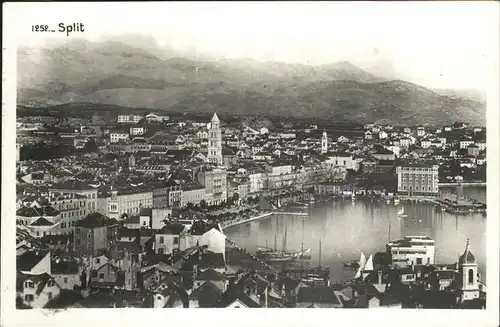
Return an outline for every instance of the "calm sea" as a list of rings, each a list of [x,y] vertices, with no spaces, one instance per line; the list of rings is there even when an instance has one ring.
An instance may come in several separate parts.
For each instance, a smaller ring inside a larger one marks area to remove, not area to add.
[[[340,282],[353,277],[354,272],[343,268],[343,261],[358,259],[363,251],[367,257],[379,251],[385,251],[385,243],[390,239],[394,240],[408,235],[426,235],[436,240],[436,263],[454,263],[464,251],[467,238],[470,239],[471,250],[479,264],[479,271],[484,282],[486,277],[486,256],[485,252],[486,236],[486,217],[480,214],[456,215],[434,210],[433,204],[410,202],[402,202],[397,206],[382,201],[358,200],[354,201],[341,201],[313,204],[309,208],[309,216],[305,217],[281,215],[229,228],[225,232],[230,239],[249,251],[256,251],[258,247],[268,247],[282,249],[285,242],[286,250],[300,250],[303,242],[304,249],[312,248],[312,259],[304,262],[304,266],[329,266],[331,271],[331,282]],[[486,188],[482,187],[441,188],[442,192],[458,193],[482,201],[486,201]],[[398,218],[397,211],[403,206],[407,218]],[[320,260],[320,241],[321,243],[321,263]]]

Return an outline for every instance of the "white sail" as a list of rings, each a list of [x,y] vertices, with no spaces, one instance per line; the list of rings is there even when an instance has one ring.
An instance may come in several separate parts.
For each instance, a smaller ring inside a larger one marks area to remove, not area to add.
[[[360,269],[363,269],[366,263],[366,259],[367,261],[366,257],[362,251],[361,256],[359,262]]]
[[[356,273],[355,278],[356,279],[360,278],[362,275],[362,267],[359,267]]]
[[[363,270],[366,271],[370,271],[374,270],[373,261],[373,257],[371,254],[368,260],[365,265]]]

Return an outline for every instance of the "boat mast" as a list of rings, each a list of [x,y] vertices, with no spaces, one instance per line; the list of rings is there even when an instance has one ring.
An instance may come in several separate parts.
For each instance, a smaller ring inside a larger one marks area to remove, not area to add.
[[[276,253],[277,250],[277,237],[275,232],[274,241],[274,249]]]
[[[319,260],[318,267],[321,267],[321,240],[320,238],[319,245]]]
[[[390,243],[391,239],[391,224],[389,219],[388,235],[388,240]]]
[[[287,227],[285,227],[285,232],[283,240],[283,254],[285,254],[286,250],[287,233]]]
[[[303,243],[302,241],[301,246],[300,258],[301,260],[301,273],[302,275],[303,266],[303,262],[304,252]]]

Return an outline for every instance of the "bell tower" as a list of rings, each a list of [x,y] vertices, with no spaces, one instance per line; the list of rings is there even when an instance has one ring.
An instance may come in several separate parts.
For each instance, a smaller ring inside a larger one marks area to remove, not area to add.
[[[474,256],[470,250],[470,243],[468,238],[467,240],[466,249],[462,255],[459,259],[458,266],[458,272],[459,278],[458,282],[460,293],[460,302],[464,302],[466,300],[471,300],[479,298],[479,284],[478,265]]]
[[[327,134],[325,129],[322,135],[321,142],[321,154],[323,154],[327,152],[328,150],[328,139]]]
[[[220,126],[220,121],[215,112],[211,121],[210,127],[208,131],[208,161],[213,164],[220,165],[223,163],[222,152],[222,138]]]

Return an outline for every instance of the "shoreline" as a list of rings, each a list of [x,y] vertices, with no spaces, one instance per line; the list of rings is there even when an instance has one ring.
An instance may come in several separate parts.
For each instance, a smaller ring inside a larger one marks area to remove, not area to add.
[[[273,215],[275,213],[273,212],[269,212],[267,213],[261,214],[257,216],[247,219],[240,220],[233,222],[228,223],[230,224],[225,225],[221,224],[222,229],[225,230],[225,229],[239,225],[253,221],[259,220]]]
[[[442,187],[459,186],[482,186],[486,187],[487,186],[487,182],[456,182],[454,183],[438,183],[438,187]]]

